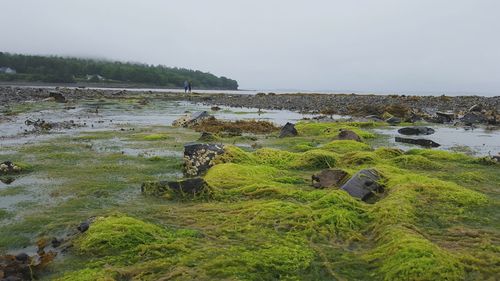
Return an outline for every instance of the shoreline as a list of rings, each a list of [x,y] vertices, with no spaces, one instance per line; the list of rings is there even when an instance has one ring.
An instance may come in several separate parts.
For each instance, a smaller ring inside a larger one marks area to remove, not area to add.
[[[319,114],[325,117],[333,115],[347,115],[355,117],[362,117],[378,121],[383,121],[392,117],[399,118],[396,123],[425,121],[433,123],[453,123],[460,122],[466,125],[482,124],[493,125],[500,125],[500,97],[464,96],[453,97],[449,96],[418,96],[396,95],[367,95],[345,94],[306,94],[302,93],[288,94],[260,93],[253,95],[238,93],[229,93],[213,92],[185,94],[180,91],[149,91],[121,89],[99,89],[24,87],[0,87],[0,104],[5,106],[30,101],[42,101],[48,98],[51,92],[57,92],[63,95],[68,102],[84,98],[130,98],[186,101],[208,105],[253,108],[265,110],[288,110],[302,113]]]

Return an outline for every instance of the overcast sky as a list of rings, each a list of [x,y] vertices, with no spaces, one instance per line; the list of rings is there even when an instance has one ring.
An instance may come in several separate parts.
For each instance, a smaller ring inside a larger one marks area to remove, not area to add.
[[[238,1],[234,0],[184,0],[180,1],[156,0],[93,0],[79,1],[57,0],[0,0],[0,51],[23,53],[94,57],[182,67],[202,70],[236,79],[242,89],[296,89],[375,92],[387,91],[452,93],[457,92],[500,94],[500,0],[319,0],[315,1],[273,0]]]

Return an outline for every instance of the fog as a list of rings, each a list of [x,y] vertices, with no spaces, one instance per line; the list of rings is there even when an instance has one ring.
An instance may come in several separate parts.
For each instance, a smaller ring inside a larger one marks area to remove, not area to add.
[[[0,51],[19,53],[76,56],[159,64],[202,70],[236,79],[242,89],[292,89],[342,91],[464,94],[469,93],[496,95],[500,94],[500,1],[490,0],[389,0],[313,1],[271,0],[237,1],[223,0],[201,1],[169,1],[161,0],[135,1],[113,0],[100,1],[34,0],[0,0],[0,11],[2,23],[0,30]]]

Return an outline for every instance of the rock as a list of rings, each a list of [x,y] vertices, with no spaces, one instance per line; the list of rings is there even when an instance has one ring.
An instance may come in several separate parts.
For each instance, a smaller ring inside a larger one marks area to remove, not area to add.
[[[312,185],[316,188],[322,188],[335,187],[340,186],[340,184],[344,182],[344,181],[348,175],[348,173],[340,169],[326,169],[314,175],[312,175]]]
[[[342,128],[338,136],[339,141],[340,140],[352,140],[360,142],[362,142],[361,137],[353,131],[349,130],[344,130]]]
[[[211,109],[213,111],[218,111],[222,109],[218,106],[212,106]]]
[[[470,112],[481,112],[483,109],[482,105],[478,104],[476,104],[474,105],[467,110]]]
[[[80,223],[78,227],[77,226],[77,230],[81,232],[82,233],[86,232],[89,228],[90,227],[90,223],[87,221],[83,221],[85,222]]]
[[[430,135],[434,133],[436,131],[433,129],[428,127],[418,126],[414,126],[412,127],[405,127],[398,130],[398,133],[405,135]]]
[[[385,120],[385,121],[390,124],[393,125],[394,125],[398,124],[402,122],[401,118],[395,117],[391,117]]]
[[[355,174],[352,178],[347,181],[341,188],[346,191],[352,196],[361,200],[366,201],[370,199],[375,193],[379,193],[383,192],[383,187],[378,182],[381,178],[377,171],[370,169],[364,169]]]
[[[487,116],[479,112],[468,112],[470,113],[466,113],[460,120],[467,125],[474,124],[482,123],[486,123],[488,120]]]
[[[186,176],[199,176],[205,172],[214,165],[213,160],[216,156],[224,153],[223,145],[217,144],[194,143],[192,144],[188,144],[184,146],[184,172]]]
[[[57,92],[50,92],[49,95],[50,98],[54,98],[56,102],[62,103],[66,103],[66,99],[61,93]]]
[[[1,163],[0,164],[0,175],[7,175],[14,174],[22,172],[22,168],[20,166],[16,165],[10,161],[5,161]]]
[[[443,112],[437,111],[439,112],[436,112],[437,117],[438,117],[436,121],[438,121],[438,123],[448,123],[452,122],[455,118],[455,114],[452,112]]]
[[[207,111],[200,111],[202,112],[197,112],[183,116],[173,122],[172,125],[176,127],[190,127],[198,124],[202,121],[210,117],[211,117],[208,113]]]
[[[208,185],[203,178],[197,177],[195,178],[191,178],[183,180],[169,182],[168,184],[169,188],[173,190],[175,192],[183,194],[189,194],[193,195],[201,193],[207,190],[208,189]]]
[[[203,132],[198,140],[198,141],[205,142],[213,142],[217,140],[217,138],[211,133],[207,132]]]
[[[143,183],[141,187],[141,193],[152,196],[161,197],[167,195],[173,195],[174,193],[180,195],[195,195],[203,192],[208,190],[208,185],[203,178],[197,177],[182,180],[174,181],[166,182],[168,181],[147,182]]]
[[[24,263],[28,262],[29,258],[28,254],[27,254],[23,252],[24,253],[20,253],[15,256],[15,258],[16,260]]]
[[[141,192],[146,195],[155,196],[161,196],[167,192],[169,187],[168,186],[168,182],[166,181],[158,181],[154,182],[146,182],[141,185]]]
[[[414,144],[426,147],[438,147],[441,145],[431,140],[425,139],[417,139],[407,138],[395,137],[395,141],[398,142],[413,144]]]
[[[294,124],[292,123],[287,122],[281,129],[279,136],[279,138],[290,137],[297,136],[298,134]]]
[[[65,242],[61,239],[56,238],[58,237],[53,237],[52,241],[51,239],[51,244],[53,248],[55,248],[59,247],[62,243],[63,242]]]
[[[9,185],[15,181],[15,178],[11,177],[0,177],[0,182],[5,183],[3,184]]]
[[[23,123],[28,126],[33,126],[35,130],[51,130],[54,126],[53,124],[44,120],[38,119],[35,121],[28,119]]]
[[[22,261],[17,259],[17,256],[9,255],[5,255],[0,257],[0,280],[4,281],[7,280],[12,281],[17,280],[21,281],[22,280],[31,280],[31,270],[29,262],[29,255],[26,260]]]

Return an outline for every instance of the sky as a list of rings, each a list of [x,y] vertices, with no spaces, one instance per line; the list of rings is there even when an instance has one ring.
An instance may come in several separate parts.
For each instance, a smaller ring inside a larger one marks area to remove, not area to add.
[[[227,0],[141,0],[83,0],[79,1],[57,0],[0,0],[0,51],[16,53],[88,57],[166,65],[200,70],[236,79],[242,89],[289,89],[360,92],[394,92],[471,93],[500,95],[500,0],[304,0],[255,0],[249,1]]]

